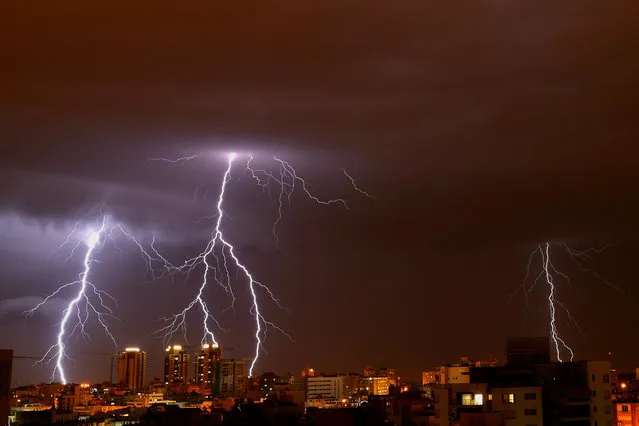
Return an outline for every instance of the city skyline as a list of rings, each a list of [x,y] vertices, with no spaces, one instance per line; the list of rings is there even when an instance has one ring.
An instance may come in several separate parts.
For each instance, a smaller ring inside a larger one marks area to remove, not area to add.
[[[279,193],[264,191],[246,169],[233,169],[225,203],[224,232],[248,268],[272,290],[284,309],[264,305],[265,320],[282,327],[292,339],[269,329],[255,372],[298,370],[309,364],[330,371],[359,369],[361,363],[391,366],[414,378],[425,368],[462,356],[481,359],[499,356],[505,336],[550,334],[548,290],[541,282],[530,292],[521,291],[530,252],[547,243],[565,243],[576,250],[599,249],[580,265],[559,254],[552,263],[571,280],[557,280],[556,328],[580,360],[610,358],[621,371],[639,364],[639,344],[627,336],[639,323],[632,313],[639,300],[635,265],[639,252],[639,130],[635,118],[639,91],[634,72],[639,60],[626,41],[639,37],[637,4],[547,3],[533,13],[521,4],[504,7],[488,0],[458,4],[376,3],[363,10],[352,0],[333,5],[282,0],[282,15],[256,2],[247,15],[235,5],[184,6],[174,11],[161,2],[132,4],[128,13],[73,1],[62,5],[31,8],[14,3],[0,17],[0,28],[11,66],[0,69],[2,154],[0,158],[0,347],[13,349],[18,356],[40,357],[57,342],[64,306],[73,300],[73,292],[61,292],[26,319],[24,313],[83,271],[83,247],[64,243],[71,232],[108,216],[123,226],[148,249],[152,245],[175,266],[203,251],[215,226],[216,205],[230,153],[290,161],[312,192],[323,198],[350,197],[348,207],[320,205],[300,191],[283,198],[281,222]],[[63,358],[70,381],[102,381],[109,374],[113,353],[131,346],[147,351],[149,371],[161,370],[165,342],[155,332],[192,300],[202,282],[202,269],[186,276],[153,277],[134,242],[115,239],[96,249],[90,282],[116,299],[108,318],[117,346],[93,318],[63,343],[71,359]],[[254,356],[256,328],[250,290],[243,281],[233,309],[228,289],[211,287],[205,301],[215,314],[215,338],[233,360]],[[17,360],[12,373],[17,384],[49,380],[54,369],[51,363],[32,367],[32,358]],[[190,312],[182,343],[198,345],[202,338],[202,314]],[[352,182],[374,198],[355,192]]]

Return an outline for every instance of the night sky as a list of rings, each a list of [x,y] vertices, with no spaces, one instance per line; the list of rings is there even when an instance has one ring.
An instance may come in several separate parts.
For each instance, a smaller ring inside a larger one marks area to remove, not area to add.
[[[101,209],[147,242],[156,233],[158,248],[176,263],[203,250],[212,222],[197,219],[212,214],[225,164],[224,151],[249,152],[265,162],[275,153],[290,161],[319,197],[346,196],[352,209],[318,206],[298,193],[285,208],[278,249],[270,231],[278,209],[239,166],[229,184],[224,229],[258,279],[270,284],[290,313],[265,305],[268,316],[292,334],[294,343],[271,331],[256,372],[298,373],[306,364],[324,372],[359,371],[366,364],[397,368],[400,375],[416,379],[422,369],[457,360],[462,354],[478,360],[502,354],[507,335],[548,335],[546,288],[539,283],[526,302],[517,289],[523,280],[529,252],[542,241],[565,241],[575,248],[608,247],[586,264],[622,290],[616,291],[557,251],[556,266],[572,278],[558,283],[558,296],[580,325],[576,327],[561,310],[557,325],[580,359],[605,357],[609,350],[618,369],[639,366],[639,344],[631,331],[639,326],[636,258],[639,254],[639,145],[639,3],[635,2],[462,0],[454,2],[403,1],[244,1],[202,2],[43,2],[39,5],[8,2],[0,14],[0,344],[23,356],[42,355],[54,339],[60,311],[69,292],[26,321],[22,313],[64,281],[73,280],[82,266],[79,252],[65,264],[69,249],[55,251],[76,223],[92,224]],[[178,311],[194,295],[198,276],[151,282],[133,245],[122,241],[119,252],[109,243],[100,250],[92,281],[119,300],[112,329],[122,346],[140,346],[149,353],[149,378],[162,373],[162,342],[150,334],[162,326],[160,318]],[[90,326],[92,341],[71,338],[67,370],[72,381],[107,379],[108,356],[80,354],[113,350],[99,328]],[[253,328],[245,285],[237,281],[237,310],[218,317],[229,331],[218,336],[229,357],[251,357]],[[51,369],[16,360],[13,384],[49,380]],[[147,162],[147,157],[177,157],[198,153],[203,156],[183,165]],[[340,169],[346,168],[377,201],[354,193]],[[198,314],[190,317],[189,341],[196,346],[201,336]],[[221,292],[212,292],[209,303],[220,311],[230,303]]]

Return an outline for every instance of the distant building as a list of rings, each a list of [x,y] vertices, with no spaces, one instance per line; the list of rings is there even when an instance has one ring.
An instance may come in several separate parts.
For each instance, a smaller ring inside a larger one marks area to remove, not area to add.
[[[320,398],[329,399],[335,399],[335,400],[344,398],[345,394],[344,387],[345,389],[345,376],[316,376],[307,378],[307,401]]]
[[[195,383],[203,387],[214,388],[215,370],[215,363],[222,358],[222,348],[215,344],[204,344],[200,352],[196,353]]]
[[[303,409],[305,402],[306,397],[305,390],[294,387],[294,385],[287,383],[275,383],[273,386],[273,390],[271,394],[275,396],[279,401],[292,403],[299,407]]]
[[[173,345],[167,347],[165,351],[164,376],[165,385],[170,385],[177,382],[180,383],[188,383],[189,379],[190,363],[190,354],[184,350],[181,345]]]
[[[377,376],[384,377],[388,377],[394,384],[396,381],[396,371],[394,368],[390,368],[380,367],[377,373]]]
[[[470,370],[471,366],[468,364],[457,364],[451,365],[441,366],[439,376],[440,379],[439,384],[455,384],[470,383]]]
[[[422,385],[436,384],[440,382],[440,370],[438,369],[432,369],[434,370],[430,370],[424,371],[422,373]]]
[[[358,395],[360,391],[360,385],[361,375],[357,373],[349,373],[344,376],[345,386],[344,391],[346,397],[352,397]]]
[[[90,386],[87,382],[86,384],[71,384],[65,385],[61,392],[56,395],[55,406],[57,411],[71,412],[75,411],[77,406],[87,406],[92,397],[90,391]]]
[[[315,370],[312,368],[306,367],[302,372],[302,377],[312,377],[316,375]]]
[[[0,426],[8,425],[8,419],[10,411],[10,406],[11,394],[10,389],[13,358],[13,350],[8,350],[0,349]]]
[[[391,379],[387,377],[378,377],[380,376],[370,377],[360,377],[360,384],[359,384],[361,392],[370,395],[387,395],[390,393]]]
[[[216,361],[215,365],[214,394],[220,397],[237,397],[244,396],[247,377],[246,361],[242,360],[225,359],[221,359]]]
[[[147,374],[147,357],[146,352],[142,351],[138,348],[130,347],[121,352],[118,357],[118,362],[117,366],[118,370],[118,383],[133,391],[141,391],[146,387],[147,383],[146,372]]]
[[[363,370],[363,377],[372,377],[377,376],[377,369],[372,366],[365,366]]]

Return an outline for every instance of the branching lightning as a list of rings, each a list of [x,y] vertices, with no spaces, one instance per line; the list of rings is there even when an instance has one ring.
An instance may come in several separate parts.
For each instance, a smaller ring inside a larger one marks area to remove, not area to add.
[[[552,341],[555,347],[556,355],[558,361],[563,362],[561,355],[561,348],[563,347],[570,355],[570,361],[573,361],[574,357],[574,353],[571,347],[569,347],[559,334],[556,323],[556,308],[557,302],[555,293],[556,289],[552,272],[559,273],[550,259],[550,243],[547,242],[543,245],[539,245],[538,248],[542,258],[542,267],[546,283],[548,285],[549,291],[548,297],[550,321],[550,333]]]
[[[214,330],[224,330],[207,302],[207,289],[212,279],[232,299],[228,309],[235,309],[236,297],[232,283],[232,271],[239,274],[246,283],[250,297],[250,313],[254,319],[254,351],[249,370],[251,376],[264,348],[264,343],[268,329],[276,330],[292,340],[290,335],[265,316],[259,300],[265,296],[279,308],[285,309],[268,285],[258,280],[239,256],[236,248],[225,235],[223,224],[225,216],[225,197],[238,154],[232,153],[227,156],[226,168],[222,177],[214,213],[210,218],[214,223],[207,243],[202,252],[177,266],[169,261],[155,246],[155,237],[146,245],[137,239],[129,229],[120,223],[112,222],[109,217],[100,212],[97,225],[79,238],[77,236],[83,228],[80,222],[76,224],[57,250],[61,250],[76,240],[65,262],[69,261],[84,247],[83,266],[77,280],[63,284],[25,314],[30,316],[47,303],[69,291],[74,291],[73,296],[62,311],[55,342],[46,352],[40,362],[49,362],[55,359],[54,377],[58,375],[62,383],[66,384],[68,380],[64,365],[65,359],[69,358],[67,349],[68,339],[77,333],[86,339],[90,338],[86,330],[89,321],[93,316],[116,349],[118,343],[109,328],[108,319],[115,318],[112,306],[118,302],[91,282],[92,266],[97,260],[97,253],[108,239],[116,249],[123,251],[117,244],[118,237],[123,237],[134,244],[144,260],[147,271],[153,280],[184,272],[189,277],[197,268],[202,267],[201,280],[195,295],[185,307],[177,313],[165,319],[167,325],[157,331],[166,341],[179,332],[183,332],[186,339],[187,315],[194,308],[201,310],[203,334],[201,343],[218,344]],[[349,209],[345,198],[322,199],[311,192],[306,182],[296,171],[290,163],[275,156],[273,160],[278,167],[276,171],[252,168],[253,155],[248,154],[245,168],[257,184],[272,196],[271,185],[277,186],[278,216],[272,227],[275,243],[279,245],[277,228],[282,222],[285,204],[290,206],[293,193],[299,187],[308,198],[320,205],[338,205]],[[199,156],[194,155],[175,159],[151,158],[147,161],[163,161],[181,165]],[[367,197],[373,197],[358,187],[352,176],[343,170],[354,190]]]
[[[107,219],[103,217],[100,225],[97,229],[91,230],[82,242],[86,245],[86,249],[83,260],[83,268],[78,280],[64,284],[29,311],[26,315],[31,315],[39,308],[62,291],[70,287],[78,287],[76,294],[69,302],[63,311],[55,345],[51,346],[42,358],[43,361],[51,356],[57,361],[53,374],[57,371],[63,384],[67,384],[67,379],[62,361],[68,356],[65,351],[67,334],[72,336],[78,329],[81,335],[88,338],[85,328],[91,313],[93,313],[106,334],[116,347],[116,340],[110,331],[105,318],[113,315],[113,311],[105,300],[116,301],[107,293],[97,288],[89,279],[91,267],[94,262],[94,252],[101,242],[104,235]],[[67,333],[67,326],[73,314],[77,317],[77,322],[71,331]],[[77,226],[72,232],[76,232]],[[78,248],[77,244],[73,251]]]
[[[553,262],[552,249],[556,247],[567,254],[570,259],[575,263],[582,272],[588,273],[601,280],[607,285],[622,293],[623,291],[594,271],[583,266],[581,260],[591,260],[592,253],[600,253],[605,249],[592,248],[585,250],[578,250],[571,248],[564,242],[544,242],[536,247],[530,254],[523,283],[520,287],[523,293],[527,307],[529,295],[539,282],[543,282],[548,290],[547,301],[548,305],[549,327],[550,336],[557,360],[562,363],[565,359],[574,360],[574,352],[559,332],[557,323],[560,309],[564,312],[568,320],[572,323],[581,331],[577,322],[568,309],[557,297],[557,277],[566,282],[570,282],[569,276],[558,269]],[[540,271],[532,283],[528,285],[530,275],[535,258],[540,258]]]
[[[170,272],[170,263],[155,249],[153,240],[150,247],[150,251],[121,224],[117,223],[111,223],[108,216],[100,213],[96,226],[90,229],[73,245],[65,262],[69,262],[81,247],[85,248],[83,259],[83,267],[78,279],[61,285],[30,310],[25,313],[27,317],[31,316],[43,306],[70,289],[75,289],[74,297],[68,302],[62,312],[55,343],[49,348],[39,362],[48,363],[55,359],[55,366],[52,374],[54,379],[57,372],[62,383],[66,384],[68,380],[63,361],[69,357],[66,350],[68,339],[78,332],[84,339],[91,339],[86,330],[89,319],[93,316],[115,348],[117,348],[117,342],[109,327],[108,318],[115,318],[112,306],[118,302],[108,293],[100,289],[90,280],[92,265],[97,262],[96,253],[104,244],[106,240],[111,240],[116,248],[115,242],[117,238],[114,234],[118,231],[127,239],[131,241],[136,245],[145,261],[147,268],[154,278],[161,276],[166,272]],[[81,222],[77,222],[62,244],[56,250],[60,250],[70,244],[80,229]],[[157,276],[154,270],[154,264],[159,263],[163,266],[164,270],[163,274]],[[69,329],[75,318],[73,328]]]
[[[242,275],[247,284],[251,298],[250,313],[255,321],[254,339],[254,352],[248,373],[251,377],[264,346],[266,333],[269,328],[276,330],[292,340],[290,335],[273,322],[266,318],[260,305],[260,296],[267,296],[278,308],[285,309],[269,286],[257,280],[246,264],[242,262],[237,253],[236,247],[226,238],[223,228],[225,195],[238,154],[232,153],[227,156],[227,165],[222,178],[214,216],[215,222],[204,250],[196,256],[187,260],[180,266],[165,265],[172,273],[181,272],[192,273],[196,267],[203,265],[202,278],[196,295],[181,311],[165,319],[168,324],[157,332],[164,336],[165,342],[178,332],[187,333],[187,314],[196,306],[200,308],[203,314],[203,332],[202,343],[210,342],[217,344],[215,334],[211,328],[211,322],[223,330],[219,322],[211,312],[204,299],[204,293],[211,277],[231,298],[230,309],[234,309],[236,298],[233,290],[230,266]],[[340,198],[324,200],[313,194],[309,189],[306,182],[296,171],[290,163],[273,155],[273,159],[280,168],[277,172],[252,167],[254,156],[248,153],[245,168],[259,187],[273,197],[271,188],[273,184],[278,188],[276,199],[278,207],[278,215],[273,225],[272,230],[276,245],[280,245],[276,227],[282,222],[285,201],[290,206],[292,195],[298,186],[308,198],[320,205],[329,205],[336,204],[348,209],[348,204],[344,198]],[[361,194],[371,198],[369,194],[359,188],[352,177],[344,170],[354,189]],[[165,160],[174,163],[196,158],[192,156],[176,160]],[[162,258],[155,250],[152,259]]]

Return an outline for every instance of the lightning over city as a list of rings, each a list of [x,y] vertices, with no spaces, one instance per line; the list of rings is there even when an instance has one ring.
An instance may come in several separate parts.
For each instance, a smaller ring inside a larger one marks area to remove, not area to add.
[[[235,426],[416,425],[639,426],[639,341],[633,338],[639,301],[639,81],[639,2],[565,1],[514,2],[489,0],[433,1],[189,1],[65,2],[9,1],[0,14],[0,47],[7,64],[0,69],[0,424]]]
[[[252,376],[256,365],[263,350],[266,333],[269,328],[276,330],[292,340],[291,336],[282,328],[265,317],[259,300],[264,296],[279,308],[286,310],[269,286],[255,278],[247,265],[241,261],[235,247],[225,236],[223,229],[225,196],[228,185],[232,178],[232,170],[240,154],[230,152],[227,156],[227,166],[222,177],[215,208],[215,223],[205,249],[196,256],[185,261],[182,265],[168,267],[173,273],[186,271],[189,275],[198,265],[203,265],[200,285],[195,296],[184,309],[165,319],[168,324],[156,332],[163,336],[165,343],[180,331],[186,339],[187,323],[187,315],[195,306],[199,307],[202,313],[203,334],[201,344],[213,343],[219,345],[213,326],[220,330],[224,330],[217,318],[212,312],[204,299],[210,276],[231,298],[230,309],[234,309],[236,298],[231,280],[230,262],[236,271],[240,272],[246,282],[251,299],[250,312],[254,319],[254,350],[249,369],[249,376]],[[279,165],[278,174],[264,169],[258,169],[251,167],[255,156],[248,152],[245,167],[258,186],[270,193],[271,181],[277,185],[277,207],[278,215],[272,230],[276,245],[279,246],[276,226],[282,221],[285,197],[289,205],[297,182],[307,197],[320,205],[338,204],[348,209],[347,201],[343,198],[323,200],[311,193],[305,180],[299,176],[290,163],[273,155],[273,161]],[[359,188],[352,177],[344,171],[353,187],[357,192],[372,199],[372,196]],[[193,159],[198,156],[189,156],[182,159]],[[181,160],[170,160],[166,162],[175,163]],[[163,159],[153,158],[157,162]]]
[[[51,356],[55,361],[54,376],[57,372],[62,383],[67,384],[67,377],[63,363],[67,355],[65,351],[67,338],[78,330],[83,337],[89,337],[84,329],[91,314],[94,314],[98,322],[115,347],[117,344],[115,338],[110,331],[105,317],[113,315],[113,311],[105,301],[107,299],[114,303],[113,298],[106,292],[97,288],[89,279],[92,265],[95,261],[95,251],[103,241],[107,219],[103,217],[97,229],[90,229],[87,234],[75,248],[82,244],[86,246],[83,261],[83,268],[78,280],[64,284],[33,308],[26,313],[31,315],[52,298],[59,295],[62,291],[68,288],[77,288],[75,295],[63,310],[56,339],[56,343],[49,348],[42,359],[43,361]],[[66,330],[72,316],[76,317],[77,321],[71,330]],[[77,227],[71,232],[76,232]]]
[[[100,212],[95,226],[88,226],[84,232],[80,232],[81,224],[77,222],[62,244],[56,250],[60,250],[67,245],[75,238],[78,240],[72,247],[64,263],[69,263],[78,251],[84,250],[82,266],[78,279],[61,285],[32,308],[25,312],[27,318],[31,316],[47,303],[66,292],[70,292],[74,295],[62,311],[55,342],[46,352],[39,362],[44,363],[55,362],[53,377],[57,374],[60,380],[65,385],[68,381],[68,375],[64,366],[64,361],[70,358],[67,352],[67,340],[77,333],[84,339],[90,340],[91,337],[86,330],[89,321],[93,316],[115,349],[119,346],[109,327],[109,319],[117,318],[113,309],[117,302],[108,292],[99,288],[91,276],[93,263],[100,262],[97,258],[97,251],[104,247],[105,242],[109,240],[119,249],[116,244],[117,238],[115,232],[119,231],[125,239],[132,241],[138,249],[147,266],[148,271],[153,274],[156,279],[153,264],[160,261],[170,273],[166,260],[155,249],[152,242],[151,249],[154,254],[150,254],[140,241],[133,236],[122,224],[113,222],[109,216]],[[78,238],[77,234],[83,234]]]
[[[579,250],[572,248],[565,242],[553,242],[547,241],[539,245],[530,253],[523,282],[520,287],[525,298],[527,310],[529,296],[539,282],[543,282],[547,290],[547,305],[549,333],[556,359],[561,362],[574,360],[575,354],[573,349],[562,336],[559,330],[558,321],[561,311],[568,322],[572,324],[581,332],[579,325],[565,304],[558,299],[558,279],[566,283],[570,283],[570,277],[559,269],[553,261],[553,248],[562,253],[566,254],[571,261],[576,264],[579,270],[593,276],[618,292],[623,293],[621,289],[591,269],[584,267],[582,261],[592,259],[592,254],[600,253],[605,249],[591,248],[584,250]],[[528,283],[535,259],[539,260],[540,271],[532,282]]]

